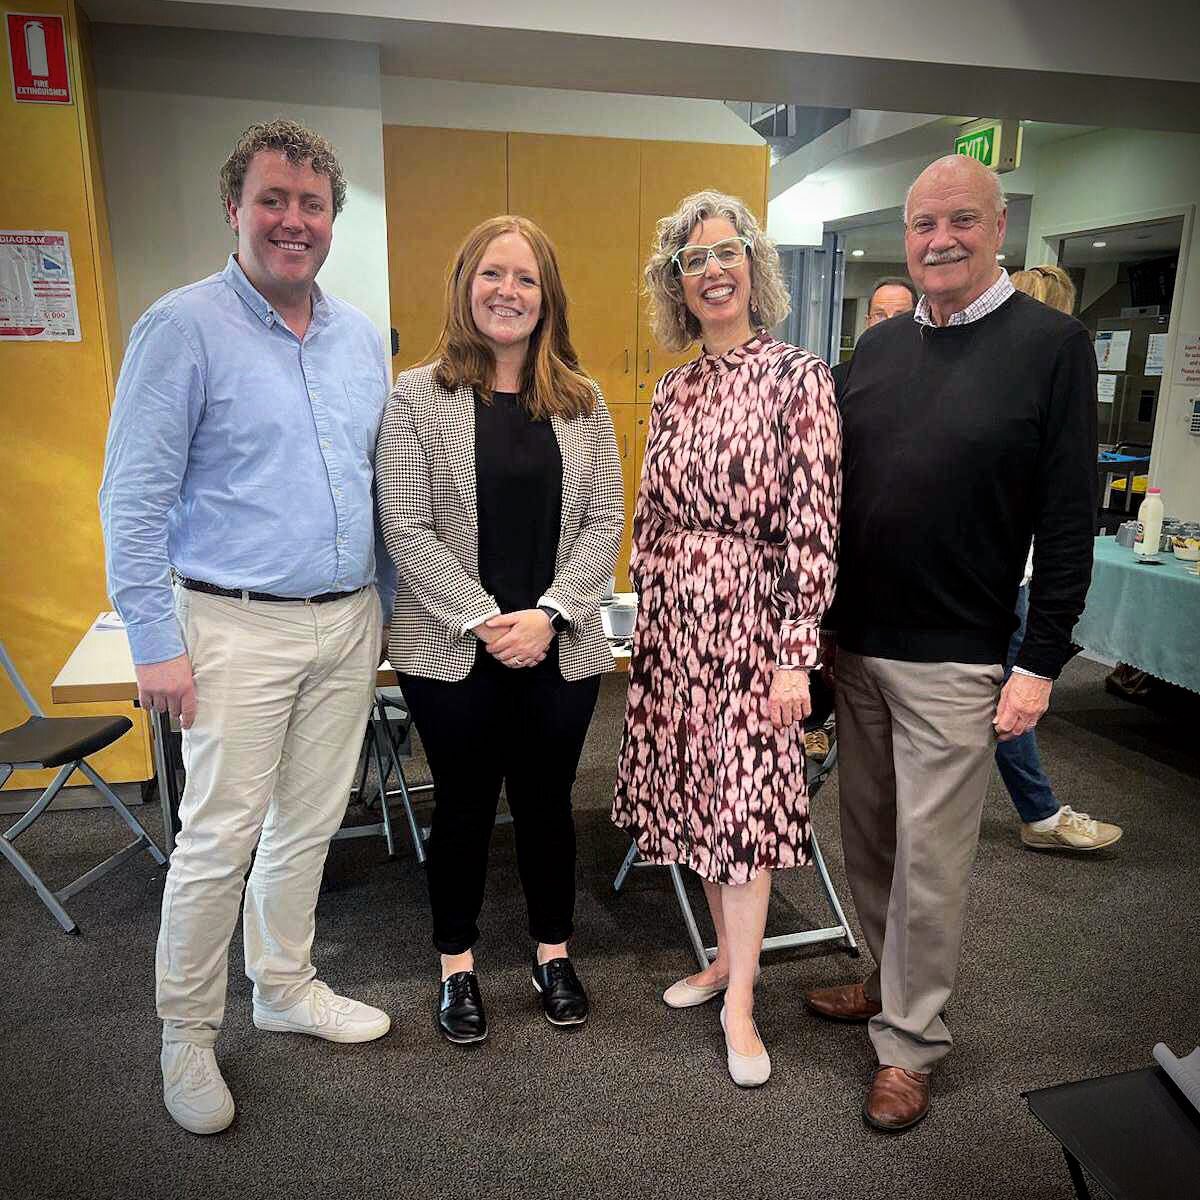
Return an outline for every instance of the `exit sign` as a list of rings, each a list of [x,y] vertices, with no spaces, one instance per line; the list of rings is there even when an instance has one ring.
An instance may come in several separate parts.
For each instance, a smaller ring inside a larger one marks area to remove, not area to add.
[[[1019,122],[1006,122],[988,120],[975,122],[960,129],[954,140],[954,153],[973,158],[1000,174],[1019,167],[1022,138],[1022,130]]]

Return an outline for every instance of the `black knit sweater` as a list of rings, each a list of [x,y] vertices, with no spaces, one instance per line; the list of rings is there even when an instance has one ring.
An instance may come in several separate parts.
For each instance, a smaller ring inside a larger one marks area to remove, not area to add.
[[[838,593],[827,623],[837,630],[839,645],[863,655],[918,662],[1000,663],[1016,623],[1014,609],[1031,537],[1035,553],[1028,627],[1016,665],[1054,679],[1070,656],[1071,634],[1090,582],[1097,488],[1097,365],[1087,330],[1077,321],[1017,292],[990,314],[970,324],[935,328],[919,325],[907,314],[868,329],[859,342],[838,400],[842,411],[844,484]]]

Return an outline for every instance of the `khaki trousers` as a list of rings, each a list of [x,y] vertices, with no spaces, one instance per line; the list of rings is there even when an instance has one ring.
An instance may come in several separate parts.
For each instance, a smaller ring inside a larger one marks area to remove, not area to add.
[[[381,611],[373,587],[345,599],[324,603],[242,601],[177,588],[176,607],[195,678],[198,709],[193,727],[182,735],[187,780],[180,808],[180,828],[165,885],[156,958],[157,1005],[165,1041],[186,1041],[211,1048],[222,1023],[228,975],[228,951],[252,854],[255,862],[245,887],[244,942],[246,972],[262,1002],[283,1008],[301,997],[316,973],[310,958],[317,897],[330,838],[343,819],[368,717],[381,641]]]
[[[1002,677],[1002,665],[900,662],[839,651],[836,664],[840,811],[844,858],[853,897],[876,968],[864,985],[868,995],[882,1003],[882,1012],[870,1020],[869,1030],[880,1064],[926,1073],[949,1052],[953,1040],[941,1014],[951,994],[959,960],[970,873],[976,851],[984,798],[992,767],[994,747],[992,728]]]

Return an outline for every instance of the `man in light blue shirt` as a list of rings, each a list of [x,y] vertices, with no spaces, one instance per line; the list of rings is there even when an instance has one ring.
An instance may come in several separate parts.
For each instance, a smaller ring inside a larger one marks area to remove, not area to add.
[[[373,498],[373,452],[388,388],[388,362],[379,336],[365,315],[316,287],[347,186],[327,140],[290,120],[249,127],[221,171],[221,197],[238,246],[222,272],[162,297],[140,318],[131,335],[117,388],[100,497],[110,593],[127,627],[143,707],[179,717],[187,776],[176,844],[165,886],[156,961],[157,1007],[163,1022],[162,1072],[166,1107],[178,1124],[195,1133],[217,1133],[231,1123],[235,1109],[212,1050],[223,1018],[230,942],[252,854],[255,865],[245,886],[244,937],[247,975],[254,981],[253,1017],[257,1027],[350,1042],[382,1037],[391,1023],[381,1010],[338,995],[317,978],[311,959],[316,898],[330,838],[342,820],[355,770],[392,598],[394,572],[377,535]]]

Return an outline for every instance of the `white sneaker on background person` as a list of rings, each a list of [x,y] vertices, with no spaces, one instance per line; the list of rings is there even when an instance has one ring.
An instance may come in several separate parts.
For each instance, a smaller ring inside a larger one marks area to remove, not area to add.
[[[257,1028],[268,1031],[302,1033],[336,1042],[349,1043],[366,1042],[383,1036],[390,1028],[390,1017],[381,1010],[335,993],[321,980],[313,980],[306,994],[288,1008],[282,1009],[272,1008],[255,997],[253,1004],[253,1021]]]
[[[221,1132],[231,1124],[235,1114],[235,1105],[218,1067],[213,1049],[186,1042],[168,1042],[163,1044],[160,1059],[162,1071],[164,1103],[172,1118],[183,1128],[195,1134],[211,1134]]]

